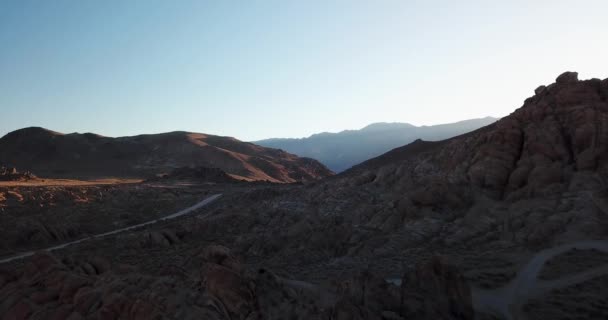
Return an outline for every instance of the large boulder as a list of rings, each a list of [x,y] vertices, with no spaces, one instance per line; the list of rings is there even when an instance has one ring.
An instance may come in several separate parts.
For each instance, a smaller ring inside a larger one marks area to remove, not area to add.
[[[416,267],[414,272],[407,273],[404,277],[401,285],[402,295],[402,315],[407,319],[432,319],[455,320],[465,320],[474,318],[474,311],[472,305],[471,289],[466,282],[463,276],[455,267],[450,265],[443,258],[435,256],[427,262],[419,263]]]
[[[563,73],[556,78],[556,83],[561,84],[576,83],[578,80],[578,73],[576,72],[572,72],[568,71]]]

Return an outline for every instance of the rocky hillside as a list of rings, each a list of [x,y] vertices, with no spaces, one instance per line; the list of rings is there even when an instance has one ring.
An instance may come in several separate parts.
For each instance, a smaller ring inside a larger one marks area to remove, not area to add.
[[[479,312],[495,311],[498,318],[515,317],[520,313],[553,314],[546,306],[561,305],[560,318],[572,317],[582,310],[589,315],[608,315],[594,304],[577,303],[576,297],[559,295],[559,302],[548,296],[539,296],[534,304],[524,296],[512,301],[507,298],[492,298],[513,280],[525,263],[543,249],[590,240],[608,240],[608,180],[606,159],[608,152],[608,79],[578,81],[576,73],[568,72],[559,76],[554,84],[539,87],[521,108],[495,123],[467,134],[438,142],[418,141],[390,152],[313,186],[280,192],[255,193],[237,198],[247,209],[242,211],[225,209],[216,214],[213,222],[201,227],[248,255],[265,258],[264,264],[304,279],[333,279],[357,274],[363,269],[386,278],[400,278],[403,268],[441,254],[459,267],[474,290],[474,303]],[[497,301],[513,302],[516,315],[503,313],[487,303]],[[213,230],[224,223],[231,223],[232,234]],[[564,264],[559,277],[574,276]],[[585,285],[583,276],[573,284]],[[531,291],[523,289],[520,293],[524,295]]]
[[[235,178],[245,180],[266,180],[274,182],[292,182],[316,180],[333,174],[329,170],[315,160],[298,157],[283,151],[258,146],[250,143],[242,142],[233,138],[186,132],[176,132],[128,137],[111,138],[89,133],[81,134],[63,134],[40,128],[26,128],[9,133],[0,139],[0,162],[35,172],[44,177],[92,178],[111,177],[135,177],[144,178],[161,173],[166,173],[177,167],[200,167],[219,168]]]
[[[606,158],[608,154],[608,80],[593,79],[579,82],[576,72],[568,72],[559,76],[554,84],[537,88],[534,96],[525,101],[524,106],[494,124],[465,135],[436,143],[420,141],[394,150],[382,156],[364,163],[346,173],[345,177],[357,175],[373,175],[374,182],[388,184],[398,184],[400,180],[444,181],[452,185],[461,185],[495,200],[514,200],[542,195],[543,191],[552,188],[556,191],[565,191],[573,183],[580,183],[585,180],[587,187],[598,187],[606,172]],[[390,176],[390,170],[401,170],[399,174]],[[594,179],[583,179],[592,174]]]
[[[534,96],[526,100],[523,106],[508,116],[491,125],[461,136],[438,142],[418,141],[366,162],[322,184],[310,198],[317,199],[325,194],[322,206],[336,207],[331,216],[339,215],[350,225],[366,226],[372,229],[402,233],[407,239],[394,242],[399,248],[414,247],[426,242],[435,242],[441,246],[487,244],[548,245],[554,242],[606,236],[608,232],[608,215],[606,201],[608,142],[608,79],[579,81],[576,73],[568,72],[559,76],[554,84],[537,88]],[[392,252],[386,246],[393,241],[388,234],[377,234],[385,245],[382,251]]]
[[[416,126],[406,123],[377,123],[371,124],[359,130],[347,130],[336,133],[319,133],[306,138],[298,139],[283,139],[279,138],[262,140],[254,142],[263,146],[282,149],[301,156],[311,157],[320,161],[335,172],[340,172],[369,159],[380,155],[392,149],[408,144],[417,139],[434,141],[441,140],[469,132],[494,122],[497,118],[487,117],[479,119],[472,119],[453,123],[428,126]]]
[[[80,260],[68,259],[61,261],[48,254],[36,254],[26,266],[18,270],[1,271],[0,294],[6,298],[0,305],[0,313],[7,319],[84,319],[93,318],[116,319],[169,319],[176,318],[217,320],[226,319],[257,319],[280,320],[284,319],[389,320],[403,319],[397,313],[406,308],[411,319],[472,319],[473,311],[470,306],[470,294],[461,277],[439,260],[420,266],[420,272],[411,275],[411,283],[401,287],[387,285],[382,279],[368,275],[326,288],[319,288],[296,281],[287,280],[264,268],[252,273],[247,271],[243,263],[224,246],[209,245],[195,251],[184,267],[167,267],[161,276],[145,275],[136,268],[123,265],[116,267],[108,260],[98,257]]]
[[[523,106],[498,122],[466,134],[439,142],[418,141],[394,150],[336,176],[308,184],[255,184],[237,183],[198,185],[207,191],[166,187],[178,196],[189,190],[192,195],[223,193],[220,198],[196,214],[109,237],[80,243],[49,254],[39,254],[21,261],[14,261],[0,266],[0,314],[12,318],[45,318],[52,312],[57,318],[121,318],[292,319],[607,319],[605,287],[608,283],[608,180],[606,160],[608,144],[608,79],[578,81],[576,73],[568,72],[559,76],[554,84],[539,87]],[[30,189],[7,189],[3,219],[8,239],[22,248],[33,248],[31,238],[50,244],[77,238],[68,230],[82,230],[92,210],[51,210],[48,215],[34,209],[42,199]],[[122,193],[127,198],[105,197],[96,189],[85,189],[91,200],[89,208],[96,208],[109,200],[111,207],[95,226],[112,227],[116,209],[133,202],[132,193],[144,192],[144,186],[136,185]],[[50,217],[44,225],[23,222],[17,231],[14,222],[35,215]],[[64,224],[66,214],[72,217],[69,227],[55,225]],[[9,251],[16,245],[5,245]]]
[[[181,167],[173,170],[169,173],[159,175],[153,178],[147,180],[147,182],[166,182],[185,181],[209,183],[226,183],[243,182],[234,178],[227,174],[222,170],[217,168],[199,167]]]
[[[399,285],[388,284],[381,276],[363,270],[358,274],[320,283],[312,283],[295,279],[282,269],[271,270],[261,265],[259,260],[247,254],[246,258],[224,246],[213,244],[213,239],[233,236],[242,225],[236,221],[216,225],[214,218],[207,222],[199,215],[169,223],[158,223],[113,236],[99,237],[76,243],[51,253],[41,252],[26,259],[0,263],[0,316],[4,319],[44,319],[53,318],[82,319],[95,318],[118,319],[336,319],[354,319],[399,320],[401,313],[416,319],[470,319],[473,315],[470,290],[461,274],[439,257],[426,261],[403,273],[408,280]],[[195,185],[189,188],[182,185],[146,187],[142,184],[130,185],[73,187],[8,187],[0,190],[0,224],[5,240],[0,245],[0,258],[32,249],[50,247],[158,217],[160,213],[175,212],[210,193],[225,192],[227,186],[240,186],[252,193],[252,184],[263,196],[268,188],[277,190],[303,187],[296,185],[232,183],[226,185]],[[231,204],[217,206],[220,210],[231,208]],[[242,192],[232,189],[235,197],[243,196]],[[190,177],[191,171],[178,170],[175,174],[185,173]]]

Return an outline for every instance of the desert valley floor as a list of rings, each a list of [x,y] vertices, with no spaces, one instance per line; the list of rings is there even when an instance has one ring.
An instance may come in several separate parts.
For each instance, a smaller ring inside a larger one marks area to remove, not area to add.
[[[371,236],[375,229],[355,233],[340,229],[339,223],[330,220],[327,233],[315,234],[306,230],[314,227],[304,221],[283,228],[279,225],[269,230],[261,226],[274,224],[305,204],[290,199],[290,195],[302,188],[311,189],[315,186],[287,186],[271,184],[199,184],[191,182],[103,184],[97,185],[64,185],[60,182],[51,185],[3,186],[0,192],[4,240],[1,253],[2,259],[19,258],[2,262],[2,311],[6,319],[25,315],[42,319],[56,311],[60,317],[76,312],[85,316],[105,309],[111,300],[122,305],[148,300],[155,302],[145,306],[130,306],[129,316],[146,318],[153,315],[165,316],[177,311],[172,303],[194,305],[181,307],[183,315],[190,314],[197,301],[166,301],[171,297],[198,293],[203,283],[212,283],[214,298],[201,304],[197,308],[214,307],[198,315],[222,317],[237,313],[252,299],[273,299],[283,307],[268,306],[278,319],[290,313],[311,316],[323,310],[338,314],[337,303],[346,297],[354,307],[362,301],[378,319],[399,319],[404,309],[426,318],[437,312],[449,318],[454,304],[470,305],[481,319],[514,319],[543,317],[549,313],[553,319],[598,318],[608,317],[608,300],[604,294],[608,279],[608,241],[578,241],[550,248],[540,245],[500,246],[496,244],[448,247],[433,241],[423,244],[436,230],[417,228],[417,234],[397,233],[389,237]],[[183,216],[96,238],[86,238],[165,217],[200,203],[212,197],[211,201]],[[238,282],[221,274],[202,272],[211,262],[227,267]],[[417,247],[399,247],[397,243],[418,236]],[[286,296],[275,297],[277,288],[264,292],[258,291],[265,286],[279,286]],[[432,285],[426,281],[437,281],[426,299],[419,289]],[[49,252],[44,250],[82,239],[87,239]],[[241,291],[248,280],[254,283],[248,294]],[[263,211],[280,213],[280,219],[264,215]],[[35,256],[20,258],[20,253],[36,251]],[[416,287],[408,296],[400,286]],[[272,274],[271,278],[260,277],[263,269]],[[434,305],[434,299],[443,295],[446,300]],[[219,315],[213,301],[223,304]],[[370,314],[361,313],[361,319],[375,318]],[[334,206],[340,206],[340,199],[336,196]],[[124,301],[115,301],[117,292]],[[17,270],[24,273],[19,277],[13,273]],[[302,304],[295,309],[294,300]],[[170,296],[164,294],[171,287]]]

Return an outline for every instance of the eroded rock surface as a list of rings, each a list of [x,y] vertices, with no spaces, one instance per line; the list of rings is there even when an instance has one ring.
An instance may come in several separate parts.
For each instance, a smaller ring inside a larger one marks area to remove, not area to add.
[[[470,295],[455,286],[461,285],[458,273],[435,260],[408,276],[411,281],[398,288],[366,272],[351,280],[328,286],[281,278],[268,270],[261,269],[256,272],[248,272],[240,260],[226,246],[210,245],[202,249],[199,255],[201,262],[198,269],[167,272],[162,276],[150,276],[134,267],[114,266],[102,258],[95,257],[80,261],[68,259],[63,261],[47,253],[38,253],[31,258],[22,269],[4,270],[0,273],[0,314],[6,319],[168,319],[176,318],[199,319],[401,319],[414,315],[418,319],[470,319],[472,314],[462,312],[471,308]],[[462,295],[452,297],[454,289]]]

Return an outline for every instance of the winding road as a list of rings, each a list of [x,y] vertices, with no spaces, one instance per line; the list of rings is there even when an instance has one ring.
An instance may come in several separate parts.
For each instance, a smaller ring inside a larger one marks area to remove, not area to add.
[[[131,230],[163,221],[171,220],[190,213],[207,205],[219,198],[223,194],[215,194],[208,197],[196,204],[180,211],[161,218],[130,226],[99,234],[73,241],[40,250],[30,251],[22,253],[0,260],[0,264],[9,262],[31,256],[37,251],[45,251],[49,252],[65,248],[65,247],[87,241],[121,233],[126,231]]]
[[[554,289],[561,288],[584,282],[599,276],[608,274],[608,265],[592,269],[571,275],[568,275],[556,280],[539,280],[538,276],[546,263],[554,257],[573,249],[585,250],[594,249],[608,253],[608,240],[592,240],[577,242],[558,246],[538,252],[517,274],[515,278],[503,287],[491,290],[478,288],[472,288],[473,305],[476,311],[496,315],[508,320],[522,319],[521,308],[531,298],[540,296]],[[207,205],[219,198],[223,194],[214,194],[194,205],[175,213],[153,220],[103,233],[43,249],[42,250],[50,252],[83,242],[105,237],[164,221],[171,220],[186,215]],[[314,291],[318,290],[314,285],[304,282],[292,280],[284,280],[286,284],[296,288]],[[41,250],[35,250],[22,253],[0,260],[1,264],[32,256],[35,252]],[[401,279],[396,278],[386,280],[400,286]],[[331,294],[320,292],[316,293],[331,301]]]
[[[498,289],[488,290],[476,288],[472,290],[474,308],[478,312],[490,313],[502,317],[507,320],[516,319],[522,319],[521,308],[530,298],[540,296],[554,289],[561,288],[584,282],[599,276],[608,274],[608,265],[589,270],[572,275],[568,275],[559,279],[553,280],[538,280],[538,275],[547,261],[556,256],[573,249],[579,249],[586,250],[593,249],[608,252],[608,240],[596,240],[592,241],[582,241],[558,246],[538,252],[517,274],[515,278],[508,284]]]

